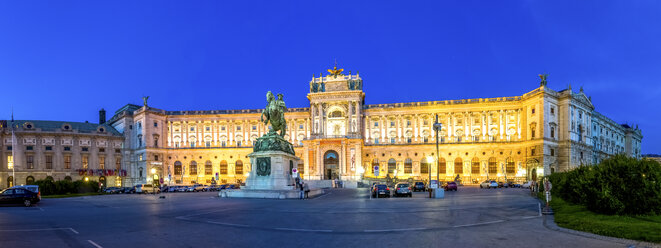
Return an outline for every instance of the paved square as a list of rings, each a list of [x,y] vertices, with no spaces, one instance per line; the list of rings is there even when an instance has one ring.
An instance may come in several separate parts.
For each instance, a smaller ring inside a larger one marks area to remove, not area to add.
[[[44,199],[36,207],[0,207],[0,240],[4,247],[438,247],[443,246],[478,247],[624,247],[622,245],[549,230],[543,224],[538,201],[528,195],[528,191],[523,189],[480,189],[476,187],[460,187],[457,192],[446,192],[446,199],[426,199],[427,193],[415,193],[413,198],[390,198],[370,199],[368,189],[333,189],[321,197],[305,200],[232,199],[218,198],[216,192],[192,193],[167,193],[165,200],[153,195],[112,195],[59,199]]]

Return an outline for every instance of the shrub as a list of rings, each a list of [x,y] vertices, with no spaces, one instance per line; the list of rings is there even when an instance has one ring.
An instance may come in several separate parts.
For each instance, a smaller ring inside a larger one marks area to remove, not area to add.
[[[39,186],[39,191],[40,191],[42,195],[47,195],[56,194],[56,186],[54,182],[52,180],[44,179],[45,180],[41,180],[35,181],[35,184]]]
[[[74,188],[76,192],[74,193],[84,193],[97,192],[99,191],[99,187],[98,182],[94,181],[88,181],[78,180],[74,182],[73,181]]]
[[[607,214],[628,214],[632,215],[661,213],[661,165],[655,161],[649,160],[640,160],[622,155],[618,155],[603,161],[599,164],[594,166],[582,166],[571,171],[552,174],[549,178],[553,184],[552,193],[571,203],[582,204],[592,211]]]
[[[56,189],[56,193],[54,194],[63,194],[74,193],[75,187],[74,188],[74,183],[68,180],[61,180],[55,182]]]

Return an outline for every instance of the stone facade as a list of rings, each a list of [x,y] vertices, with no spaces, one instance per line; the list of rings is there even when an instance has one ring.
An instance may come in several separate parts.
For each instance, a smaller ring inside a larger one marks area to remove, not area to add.
[[[286,139],[293,144],[296,155],[301,158],[297,167],[302,177],[309,180],[325,180],[338,178],[342,180],[356,181],[366,177],[389,177],[423,179],[439,176],[441,180],[451,180],[458,177],[465,182],[479,182],[486,179],[509,180],[524,180],[597,162],[606,157],[620,153],[639,158],[642,135],[640,129],[616,123],[596,111],[589,98],[582,89],[576,92],[570,88],[558,91],[548,88],[545,80],[536,88],[519,96],[364,105],[363,79],[357,74],[334,73],[324,76],[314,77],[310,80],[309,107],[288,109]],[[146,100],[142,106],[129,104],[116,111],[107,124],[120,135],[110,135],[107,139],[121,142],[121,165],[129,174],[123,179],[125,185],[158,182],[170,184],[182,184],[244,181],[251,167],[248,156],[256,139],[269,131],[260,120],[261,109],[196,111],[168,111],[148,106]],[[440,161],[436,163],[436,136],[433,126],[437,115],[442,126],[439,135]],[[7,164],[3,159],[2,178],[7,179]],[[7,132],[5,127],[2,141],[6,143]],[[96,140],[102,136],[92,135],[91,140]],[[3,149],[4,159],[8,151]],[[378,166],[378,175],[373,171]]]

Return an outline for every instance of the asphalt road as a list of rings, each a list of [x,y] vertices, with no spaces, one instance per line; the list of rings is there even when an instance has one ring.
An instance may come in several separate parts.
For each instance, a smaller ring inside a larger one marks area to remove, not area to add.
[[[461,187],[455,192],[446,192],[445,199],[428,199],[426,193],[415,193],[414,198],[390,198],[370,199],[368,189],[333,189],[318,198],[303,200],[231,199],[217,197],[217,192],[185,193],[165,193],[165,200],[153,195],[111,195],[56,199],[44,199],[34,207],[0,207],[0,247],[254,247],[510,247],[624,247],[624,245],[550,230],[543,226],[539,203],[523,189],[480,189],[476,187]]]

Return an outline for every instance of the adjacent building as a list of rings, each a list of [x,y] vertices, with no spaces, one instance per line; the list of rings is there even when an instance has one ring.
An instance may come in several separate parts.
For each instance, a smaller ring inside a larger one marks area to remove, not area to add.
[[[358,73],[345,75],[335,67],[329,74],[311,78],[308,84],[310,107],[289,108],[285,116],[288,126],[285,138],[294,144],[296,153],[302,160],[296,166],[300,176],[309,180],[341,179],[350,183],[366,178],[389,177],[421,179],[439,177],[442,181],[459,179],[465,182],[479,182],[487,179],[508,180],[523,180],[594,163],[614,154],[622,153],[639,158],[642,136],[641,129],[618,124],[596,111],[589,97],[581,89],[575,92],[570,88],[559,91],[549,89],[544,75],[538,87],[519,96],[365,105],[365,93],[362,89],[363,80]],[[126,171],[128,176],[111,179],[126,185],[149,183],[184,184],[244,181],[251,165],[247,155],[252,152],[252,143],[269,129],[260,119],[262,109],[192,111],[169,111],[149,106],[145,98],[142,106],[129,104],[116,111],[110,120],[101,124],[87,124],[72,136],[62,130],[48,129],[35,130],[33,136],[53,136],[55,144],[63,139],[71,139],[72,168],[54,166],[61,171],[46,168],[44,142],[35,142],[33,148],[41,149],[32,156],[40,157],[34,170],[25,168],[25,155],[14,162],[21,171],[21,181],[27,176],[39,178],[51,175],[59,177],[77,175],[76,169],[102,169],[98,161],[99,156],[113,162],[121,161],[117,169]],[[3,165],[7,165],[8,147],[11,128],[4,127],[2,133],[3,149]],[[437,119],[442,126],[437,136],[432,126]],[[20,153],[29,154],[26,142],[19,144]],[[3,166],[0,178],[7,179],[11,172]],[[86,167],[80,162],[85,154],[91,159]],[[53,156],[59,158],[65,153],[63,145]],[[21,127],[18,137],[32,134]],[[108,148],[99,153],[103,140]],[[87,153],[82,151],[84,144],[89,144]],[[39,128],[40,122],[33,122],[33,128]],[[436,154],[436,141],[441,151]]]

